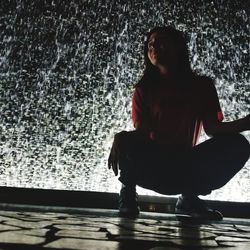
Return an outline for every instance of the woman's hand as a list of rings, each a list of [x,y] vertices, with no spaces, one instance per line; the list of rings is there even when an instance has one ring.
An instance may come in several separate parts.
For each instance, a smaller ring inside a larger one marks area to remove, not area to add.
[[[118,175],[119,164],[119,160],[120,156],[122,153],[122,141],[124,141],[124,137],[127,132],[125,131],[123,131],[116,134],[115,133],[114,139],[110,153],[108,160],[108,168],[111,169],[111,167],[113,171],[116,176]]]
[[[134,148],[138,145],[142,145],[148,143],[149,141],[148,135],[143,132],[145,131],[136,130],[132,130],[134,131],[123,131],[116,134],[115,134],[113,143],[108,160],[108,168],[113,170],[113,171],[116,176],[118,175],[119,165],[119,160],[130,152],[134,150],[131,149]]]

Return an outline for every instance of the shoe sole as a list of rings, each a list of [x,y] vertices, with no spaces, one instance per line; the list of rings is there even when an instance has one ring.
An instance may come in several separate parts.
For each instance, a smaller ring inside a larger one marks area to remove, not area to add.
[[[177,209],[175,212],[175,214],[178,220],[182,220],[182,221],[186,220],[191,221],[221,221],[223,220],[223,216],[222,218],[212,218],[208,216],[204,215],[200,215],[196,213],[189,213],[189,214],[184,211]]]

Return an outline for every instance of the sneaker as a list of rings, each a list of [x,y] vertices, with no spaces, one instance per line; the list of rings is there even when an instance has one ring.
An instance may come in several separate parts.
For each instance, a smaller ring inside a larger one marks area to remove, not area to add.
[[[197,197],[187,197],[179,196],[179,197],[176,204],[175,213],[178,215],[176,216],[181,215],[188,216],[195,219],[208,220],[214,220],[219,221],[223,219],[223,216],[219,211],[209,208],[205,202]]]
[[[122,187],[120,192],[119,199],[119,216],[124,217],[135,217],[139,215],[140,210],[138,202],[138,195],[136,192],[135,188],[132,188]]]

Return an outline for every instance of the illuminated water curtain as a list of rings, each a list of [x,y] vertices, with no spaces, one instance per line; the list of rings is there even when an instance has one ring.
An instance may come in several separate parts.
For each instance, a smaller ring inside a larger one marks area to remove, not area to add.
[[[240,118],[249,113],[249,31],[250,31],[247,1],[226,1],[221,3],[198,1],[158,1],[154,0],[126,1],[105,1],[91,0],[78,4],[75,0],[60,5],[52,1],[34,1],[27,5],[21,0],[15,4],[3,3],[1,12],[0,83],[0,185],[5,186],[115,192],[119,190],[120,184],[111,171],[107,171],[107,159],[113,136],[118,131],[132,129],[131,114],[131,97],[133,86],[139,78],[143,69],[143,48],[144,34],[154,26],[168,24],[187,32],[192,65],[197,72],[216,78],[217,88],[226,120]],[[250,201],[250,166],[249,161],[243,170],[228,184],[222,189],[212,193],[211,199]],[[139,189],[139,193],[153,194],[145,190]],[[245,133],[248,139],[250,133]]]

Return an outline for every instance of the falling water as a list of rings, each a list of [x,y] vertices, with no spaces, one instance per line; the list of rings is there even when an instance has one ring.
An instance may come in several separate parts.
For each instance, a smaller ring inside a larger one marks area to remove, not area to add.
[[[188,38],[192,65],[196,72],[216,78],[218,92],[226,120],[230,120],[242,117],[249,113],[249,41],[250,31],[247,1],[216,1],[208,3],[201,0],[195,1],[165,1],[147,0],[129,1],[95,0],[71,1],[61,4],[56,1],[17,1],[16,2],[2,1],[0,9],[1,44],[0,65],[0,186],[117,192],[120,185],[117,179],[107,168],[107,159],[113,136],[116,132],[132,129],[131,118],[131,97],[133,86],[139,78],[143,69],[143,45],[145,33],[156,25],[172,25],[188,34]],[[245,201],[250,202],[250,166],[249,162],[232,181],[223,188],[212,193],[210,199]],[[138,193],[147,194],[156,194],[140,188]],[[249,140],[250,132],[244,132]]]

